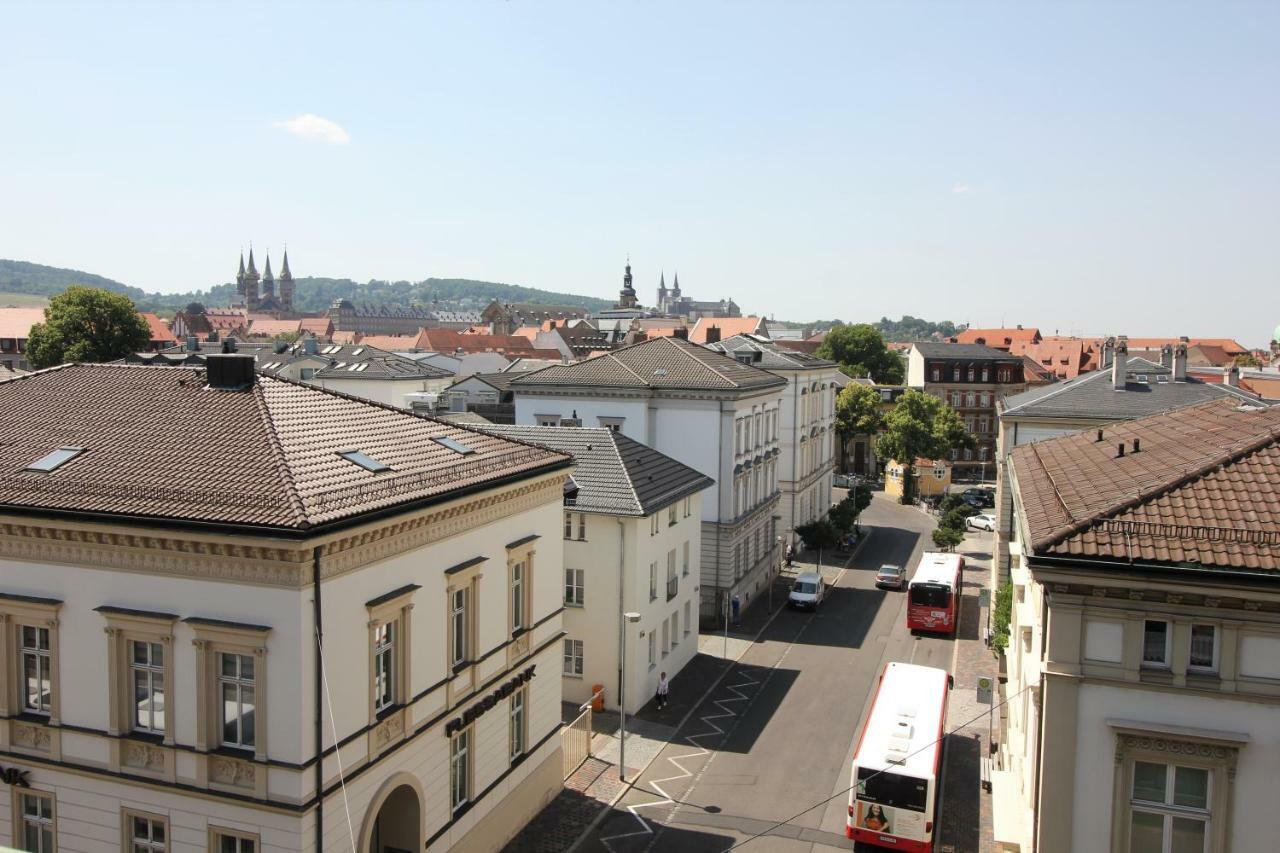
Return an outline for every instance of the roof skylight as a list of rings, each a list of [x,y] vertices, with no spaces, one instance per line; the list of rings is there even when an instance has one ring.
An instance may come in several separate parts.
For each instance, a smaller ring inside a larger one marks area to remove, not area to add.
[[[52,472],[84,452],[85,448],[79,447],[63,446],[28,465],[24,470],[29,471],[47,473]]]
[[[433,436],[433,440],[445,447],[461,455],[469,455],[477,452],[472,448],[447,436]]]
[[[346,450],[337,452],[342,458],[367,470],[374,473],[391,470],[390,466],[385,464],[358,450]]]

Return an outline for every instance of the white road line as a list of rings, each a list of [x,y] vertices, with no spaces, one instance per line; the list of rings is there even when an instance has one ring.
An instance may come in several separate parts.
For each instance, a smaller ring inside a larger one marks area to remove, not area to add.
[[[633,831],[600,838],[601,843],[612,853],[616,850],[612,843],[626,838],[651,837],[644,850],[651,850],[658,839],[651,823],[637,811],[643,809],[671,806],[670,810],[659,825],[663,827],[670,825],[681,806],[662,788],[663,784],[689,778],[693,779],[688,790],[692,791],[717,754],[697,742],[703,738],[726,735],[728,730],[713,721],[720,720],[735,720],[741,715],[729,709],[724,703],[749,702],[759,693],[749,696],[742,692],[742,688],[757,687],[763,682],[754,680],[744,672],[741,676],[747,680],[724,688],[738,695],[711,701],[721,713],[708,714],[699,718],[709,729],[683,738],[697,751],[665,759],[675,766],[679,773],[649,782],[649,786],[657,791],[663,798],[630,806],[626,808],[640,827]],[[769,669],[764,681],[782,664],[818,614],[816,610],[808,618]],[[693,774],[680,762],[704,757],[708,760]],[[839,584],[847,569],[842,566],[832,583],[833,587]],[[737,668],[745,666],[738,661],[732,665]]]

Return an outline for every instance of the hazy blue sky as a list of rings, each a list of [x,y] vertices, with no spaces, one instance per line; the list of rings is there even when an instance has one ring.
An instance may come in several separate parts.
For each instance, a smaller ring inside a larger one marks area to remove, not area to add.
[[[230,280],[242,244],[277,252],[288,242],[294,274],[367,278],[473,277],[604,296],[615,295],[627,252],[647,301],[663,268],[697,298],[732,296],[748,310],[796,319],[912,315],[984,324],[1021,322],[1060,331],[1234,336],[1261,345],[1280,319],[1280,3],[1015,3],[475,2],[444,4],[4,4],[0,15],[0,256],[94,271],[151,290],[185,290]]]

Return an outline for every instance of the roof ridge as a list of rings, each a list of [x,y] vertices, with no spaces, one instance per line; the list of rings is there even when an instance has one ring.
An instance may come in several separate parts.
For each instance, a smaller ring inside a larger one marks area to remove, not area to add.
[[[270,448],[291,506],[294,510],[296,521],[303,529],[311,528],[312,524],[307,514],[306,508],[292,476],[292,471],[287,463],[282,443],[276,430],[273,419],[264,399],[264,390],[258,382],[252,392],[255,403],[265,427]]]
[[[1244,445],[1225,450],[1211,457],[1209,461],[1147,488],[1138,490],[1135,496],[1093,513],[1086,518],[1074,521],[1034,542],[1033,547],[1038,550],[1056,545],[1106,519],[1136,507],[1208,474],[1217,468],[1235,463],[1280,440],[1280,426],[1267,425],[1265,433],[1256,437]],[[1066,508],[1056,484],[1035,447],[1035,442],[1031,446],[1060,503]],[[1212,400],[1199,405],[1162,413],[1153,417],[1173,416],[1194,408],[1220,406],[1224,400]]]
[[[663,337],[656,339],[669,342],[669,345],[675,347],[675,350],[700,367],[712,376],[727,383],[733,388],[741,388],[741,385],[728,377],[723,375],[713,367],[702,360],[691,349],[686,349],[675,342],[675,338],[667,337]],[[734,361],[734,365],[739,363],[725,354],[712,350],[705,346],[697,344],[690,344],[691,347],[696,347],[703,352]]]
[[[617,438],[620,433],[608,430],[609,434],[608,438],[624,475],[625,481],[636,506],[640,508],[641,514],[646,515],[646,509],[640,498],[630,471],[623,456],[621,448],[619,448]]]

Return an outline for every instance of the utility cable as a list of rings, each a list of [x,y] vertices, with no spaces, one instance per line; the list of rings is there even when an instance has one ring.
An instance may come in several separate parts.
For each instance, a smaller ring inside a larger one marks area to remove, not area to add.
[[[356,853],[356,847],[354,837],[354,830],[345,783],[345,774],[341,757],[338,738],[327,676],[327,671],[322,644],[318,629],[316,635],[318,652],[320,656],[322,681],[329,715],[331,734],[334,745],[334,754],[338,762],[339,777],[351,845],[352,853]],[[317,756],[317,761],[323,762],[323,756]],[[323,792],[317,791],[317,797]]]

